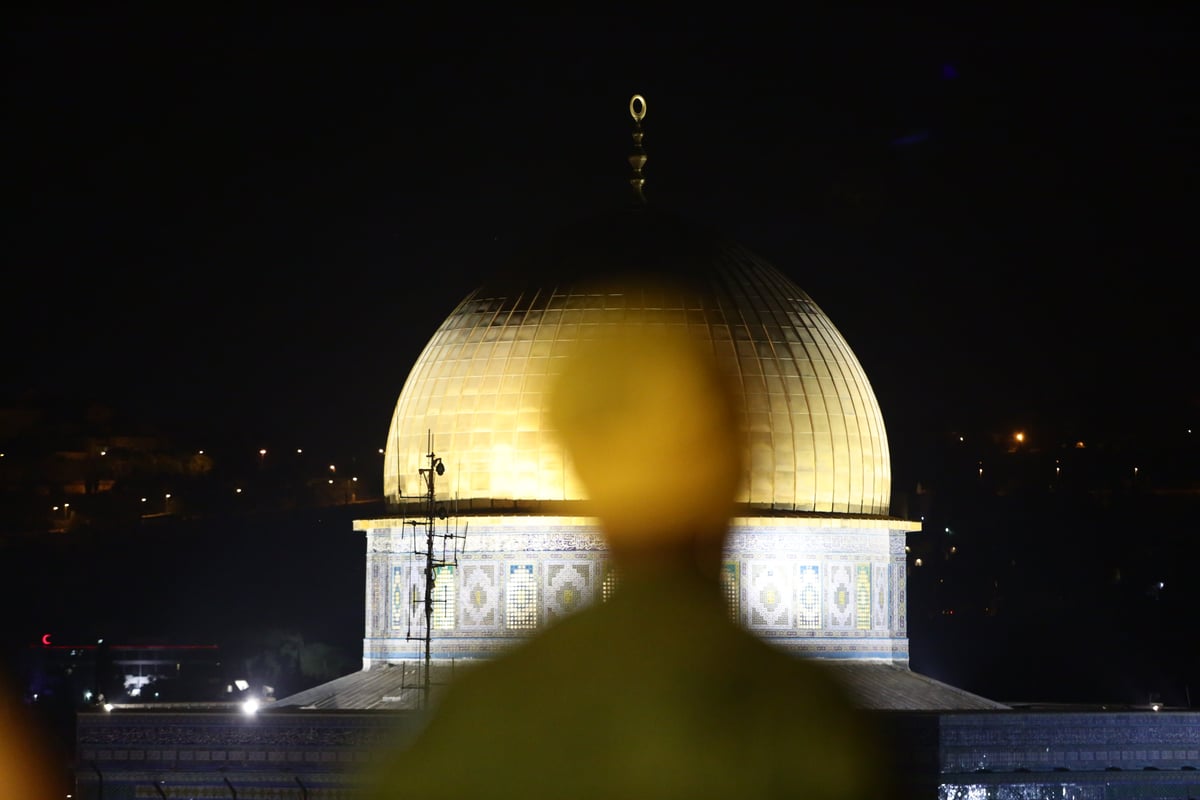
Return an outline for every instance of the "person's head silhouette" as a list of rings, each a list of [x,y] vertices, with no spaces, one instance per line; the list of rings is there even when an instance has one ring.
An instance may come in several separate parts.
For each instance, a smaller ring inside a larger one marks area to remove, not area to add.
[[[710,344],[696,337],[677,317],[651,311],[624,311],[616,321],[598,327],[594,337],[579,343],[550,389],[550,419],[602,525],[614,561],[623,570],[647,566],[659,569],[672,564],[694,568],[715,580],[730,518],[743,473],[744,454],[737,396],[733,383],[718,368]]]

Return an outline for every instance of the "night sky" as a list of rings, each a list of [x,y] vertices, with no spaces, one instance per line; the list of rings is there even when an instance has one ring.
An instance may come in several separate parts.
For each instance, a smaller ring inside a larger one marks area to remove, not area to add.
[[[907,18],[893,12],[724,18],[646,16],[432,16],[420,13],[141,16],[130,13],[25,14],[10,20],[5,35],[6,182],[10,198],[0,398],[82,394],[145,418],[244,437],[248,446],[298,446],[370,453],[379,445],[408,370],[440,320],[508,254],[557,225],[625,201],[632,93],[646,95],[647,192],[651,202],[719,227],[787,272],[832,317],[862,361],[881,402],[900,474],[907,444],[928,432],[959,427],[1175,425],[1197,410],[1196,330],[1193,320],[1198,123],[1194,87],[1200,51],[1182,19],[1108,11],[1056,17]]]

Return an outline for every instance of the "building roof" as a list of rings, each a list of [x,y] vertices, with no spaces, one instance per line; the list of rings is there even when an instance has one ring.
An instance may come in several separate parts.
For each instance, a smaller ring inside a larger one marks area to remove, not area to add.
[[[867,710],[901,711],[1004,710],[1009,706],[970,693],[899,666],[882,663],[858,663],[820,662],[832,669],[834,675],[843,680],[856,704]],[[378,666],[350,674],[279,700],[271,706],[276,709],[351,709],[410,710],[420,707],[424,684],[421,665],[409,663]],[[454,671],[471,668],[434,662],[431,674],[431,696],[453,679]]]

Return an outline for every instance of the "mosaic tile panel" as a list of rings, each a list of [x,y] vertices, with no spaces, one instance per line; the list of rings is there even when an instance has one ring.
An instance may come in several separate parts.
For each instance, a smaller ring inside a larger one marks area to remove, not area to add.
[[[851,564],[827,564],[827,589],[826,606],[828,617],[827,627],[831,630],[853,630],[855,621],[854,582]]]
[[[456,621],[456,596],[457,592],[456,567],[452,565],[434,567],[434,585],[431,597],[432,603],[432,612],[431,623],[434,630],[450,631],[455,629]]]
[[[773,561],[754,561],[744,565],[748,575],[747,585],[748,623],[751,628],[790,628],[792,624],[792,591],[789,570],[785,564]]]
[[[869,630],[871,626],[871,568],[869,564],[857,564],[855,568],[855,627],[859,630]]]
[[[809,630],[816,630],[821,628],[821,597],[820,566],[816,564],[799,564],[797,568],[797,584],[796,588],[797,604],[797,627]]]
[[[886,630],[890,627],[889,608],[889,565],[876,563],[872,565],[873,577],[871,589],[873,598],[872,617],[872,629],[879,631]]]
[[[580,610],[593,602],[593,577],[594,563],[586,561],[574,561],[572,562],[551,562],[546,565],[544,593],[546,621],[551,622]]]
[[[460,613],[460,627],[466,630],[491,630],[499,627],[499,601],[500,589],[498,580],[499,564],[492,562],[461,564],[461,584],[459,593]]]

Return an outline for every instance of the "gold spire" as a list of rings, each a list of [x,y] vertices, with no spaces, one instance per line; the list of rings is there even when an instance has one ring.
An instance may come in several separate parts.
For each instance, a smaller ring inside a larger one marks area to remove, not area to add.
[[[634,144],[634,152],[629,156],[628,160],[633,172],[630,183],[633,188],[636,200],[640,203],[645,203],[644,186],[645,181],[643,171],[647,158],[642,142],[643,138],[642,121],[647,111],[647,103],[643,96],[636,94],[631,98],[629,105],[629,111],[635,122],[635,128],[632,136]]]

